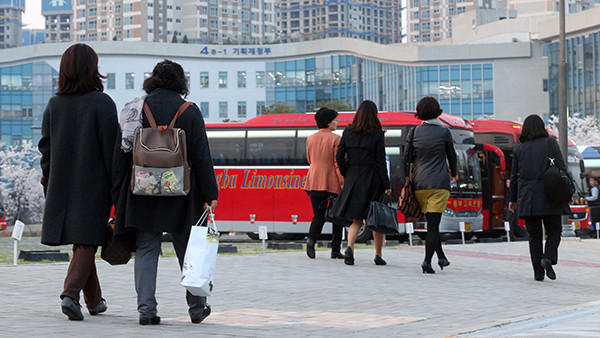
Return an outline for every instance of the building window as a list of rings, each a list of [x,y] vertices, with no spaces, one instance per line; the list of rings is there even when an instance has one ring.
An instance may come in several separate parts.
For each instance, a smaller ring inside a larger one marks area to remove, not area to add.
[[[88,17],[96,17],[97,13],[97,8],[88,8]]]
[[[114,6],[115,10],[115,14],[120,14],[121,12],[121,6],[122,5],[118,4]],[[150,3],[149,4],[150,6]]]
[[[219,72],[219,88],[227,88],[227,72]]]
[[[134,89],[134,85],[135,75],[134,73],[125,73],[125,88],[128,89]]]
[[[238,71],[237,76],[238,80],[237,85],[238,88],[246,88],[246,72],[244,71]]]
[[[256,74],[256,87],[261,88],[265,86],[265,72],[263,71],[257,71]]]
[[[256,112],[257,116],[263,115],[262,114],[265,107],[265,102],[263,101],[257,101],[256,106]]]
[[[219,101],[219,118],[223,118],[223,119],[228,117],[227,106],[227,102],[225,102],[221,101],[220,103]]]
[[[201,72],[200,75],[200,88],[209,88],[209,73],[207,72]]]
[[[247,116],[247,106],[245,101],[238,101],[238,118],[246,118]]]
[[[115,89],[115,73],[107,73],[107,89]]]
[[[209,102],[200,102],[200,108],[202,115],[204,118],[208,118],[209,116]]]

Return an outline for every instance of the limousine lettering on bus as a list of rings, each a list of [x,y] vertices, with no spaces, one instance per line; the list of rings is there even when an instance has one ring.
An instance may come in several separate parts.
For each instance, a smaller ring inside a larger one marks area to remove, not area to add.
[[[281,170],[282,174],[272,174],[271,170],[269,175],[261,175],[258,169],[246,169],[244,170],[234,170],[236,171],[240,171],[243,177],[240,186],[241,189],[303,189],[306,182],[307,175],[294,175],[294,169],[290,169],[289,174],[285,174],[286,170]],[[225,169],[222,173],[218,173],[216,176],[217,183],[221,189],[236,189],[239,175],[236,173],[230,173],[230,169]]]

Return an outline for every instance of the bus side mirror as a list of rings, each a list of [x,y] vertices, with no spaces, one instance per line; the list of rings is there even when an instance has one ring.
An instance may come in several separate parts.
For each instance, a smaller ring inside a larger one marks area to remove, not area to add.
[[[585,167],[583,159],[580,159],[579,162],[580,172],[583,173],[585,172]]]

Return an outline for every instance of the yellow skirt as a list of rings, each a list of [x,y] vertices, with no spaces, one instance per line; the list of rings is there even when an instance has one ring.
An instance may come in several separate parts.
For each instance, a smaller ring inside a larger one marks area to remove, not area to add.
[[[415,195],[418,202],[421,207],[423,213],[425,214],[429,212],[436,213],[442,213],[445,211],[450,193],[449,190],[443,189],[424,189],[420,190],[416,190]]]

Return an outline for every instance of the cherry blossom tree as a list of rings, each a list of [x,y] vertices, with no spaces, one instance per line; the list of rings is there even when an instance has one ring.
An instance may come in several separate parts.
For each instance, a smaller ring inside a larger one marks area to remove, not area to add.
[[[600,146],[600,125],[598,119],[594,116],[581,116],[581,114],[574,114],[568,118],[568,136],[575,144],[583,146]],[[557,116],[551,116],[548,122],[548,126],[558,134],[558,130],[559,120]]]
[[[4,146],[4,144],[0,143],[0,193],[3,205],[6,211],[7,221],[10,225],[16,220],[20,220],[26,223],[40,223],[44,204],[44,196],[42,187],[40,183],[41,171],[37,163],[41,156],[37,148],[33,146],[31,141],[24,141],[19,145]]]

